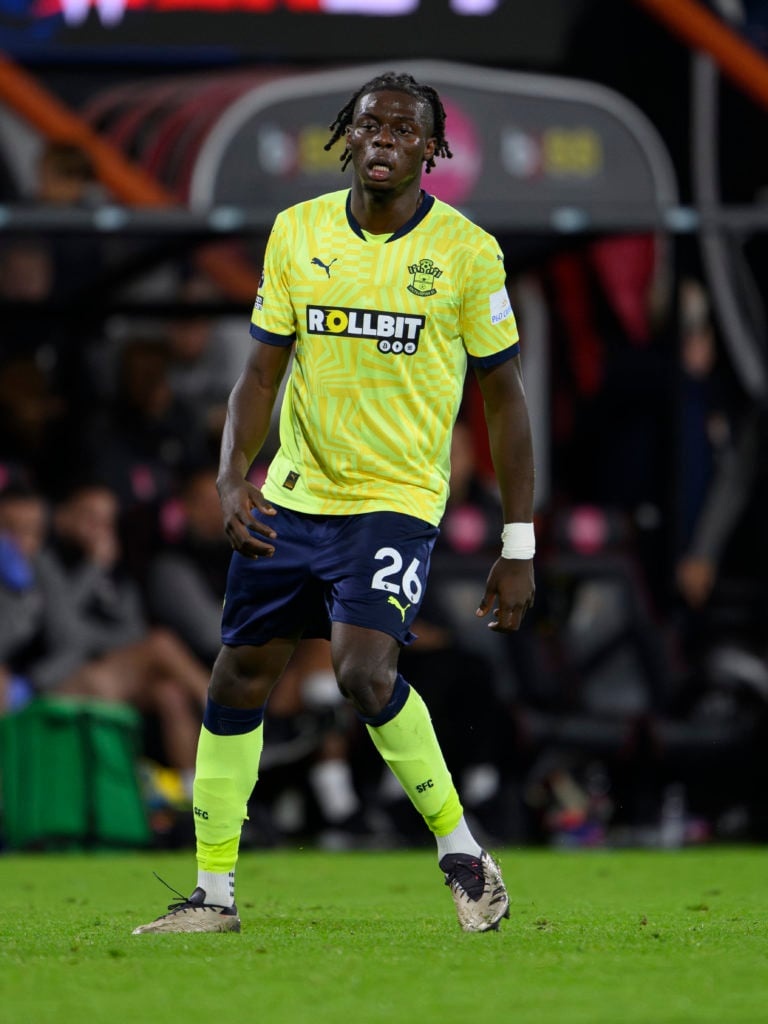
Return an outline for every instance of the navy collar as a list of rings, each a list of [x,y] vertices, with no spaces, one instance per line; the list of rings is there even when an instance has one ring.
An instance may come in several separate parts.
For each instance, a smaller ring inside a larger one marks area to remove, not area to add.
[[[435,197],[422,190],[423,197],[413,216],[387,239],[387,244],[407,234],[417,226],[429,212],[434,205]],[[359,223],[354,216],[351,209],[351,189],[346,200],[346,213],[348,222],[352,231],[365,241],[365,234]]]

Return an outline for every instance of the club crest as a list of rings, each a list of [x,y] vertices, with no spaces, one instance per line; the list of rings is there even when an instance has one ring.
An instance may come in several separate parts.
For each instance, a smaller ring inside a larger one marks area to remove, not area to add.
[[[435,266],[432,260],[425,258],[407,268],[412,277],[411,283],[407,286],[408,291],[421,297],[431,296],[437,292],[434,286],[434,281],[442,275],[442,270]]]

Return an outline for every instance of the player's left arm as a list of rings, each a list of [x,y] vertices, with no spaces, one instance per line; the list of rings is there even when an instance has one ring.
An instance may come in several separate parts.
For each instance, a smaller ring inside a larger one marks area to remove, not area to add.
[[[534,475],[533,450],[529,417],[519,356],[515,356],[490,367],[475,366],[475,372],[482,395],[492,458],[500,492],[505,523],[533,523]],[[535,589],[532,557],[509,558],[500,556],[491,568],[484,593],[476,614],[483,618],[493,609],[493,620],[488,627],[501,633],[518,630],[525,613],[533,604]]]

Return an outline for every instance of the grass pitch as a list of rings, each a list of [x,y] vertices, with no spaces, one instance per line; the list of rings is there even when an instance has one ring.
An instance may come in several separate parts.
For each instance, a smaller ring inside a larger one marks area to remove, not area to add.
[[[1,856],[0,861],[0,1021],[57,1024],[98,1021],[107,1024],[187,1024],[198,1021],[251,1021],[263,1024],[467,1024],[474,1021],[519,1024],[683,1024],[768,1023],[768,893],[765,850],[741,848],[661,852],[606,852],[498,851],[512,899],[511,918],[498,933],[467,935],[460,931],[432,851],[333,854],[303,850],[243,854],[238,871],[238,903],[244,925],[242,934],[131,937],[131,928],[156,916],[173,897],[153,877],[154,870],[186,894],[195,885],[192,853]]]

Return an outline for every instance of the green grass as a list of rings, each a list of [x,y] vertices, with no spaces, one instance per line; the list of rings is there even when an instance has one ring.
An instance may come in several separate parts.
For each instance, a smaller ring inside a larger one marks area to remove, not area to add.
[[[240,935],[130,936],[131,928],[157,915],[173,897],[152,876],[153,869],[185,893],[195,884],[192,853],[0,856],[0,1021],[51,1024],[97,1021],[101,1024],[185,1024],[196,1021],[252,1021],[256,1024],[466,1024],[481,1022],[556,1024],[647,1024],[768,1022],[768,897],[766,850],[735,848],[669,852],[600,852],[500,851],[500,857],[512,898],[512,915],[499,934],[462,934],[431,851],[331,854],[310,850],[243,854],[238,871],[238,901],[244,928]]]

